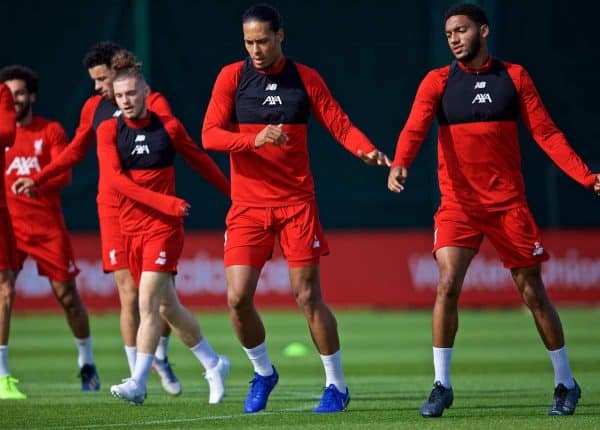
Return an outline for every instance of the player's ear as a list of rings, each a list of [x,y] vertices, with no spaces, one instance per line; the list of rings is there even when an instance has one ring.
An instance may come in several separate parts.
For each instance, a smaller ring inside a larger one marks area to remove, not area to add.
[[[278,43],[282,43],[284,39],[284,32],[283,28],[280,28],[276,33],[276,39]]]
[[[30,101],[30,103],[32,103],[36,102],[37,98],[37,94],[35,93],[30,93],[29,97]]]
[[[483,38],[487,38],[489,34],[489,26],[486,24],[482,24],[480,27],[480,33]]]
[[[149,96],[150,92],[151,91],[149,86],[147,85],[145,85],[144,90],[144,94],[146,98]]]

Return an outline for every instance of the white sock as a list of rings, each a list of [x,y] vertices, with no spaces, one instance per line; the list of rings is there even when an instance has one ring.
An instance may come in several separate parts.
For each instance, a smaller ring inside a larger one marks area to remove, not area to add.
[[[88,338],[82,339],[75,338],[75,342],[78,350],[78,364],[80,368],[87,364],[92,365],[94,364],[94,360],[93,356],[92,347],[91,337],[86,337]]]
[[[205,337],[201,342],[191,348],[190,349],[198,359],[201,363],[203,367],[207,370],[211,369],[217,365],[219,358]]]
[[[247,348],[243,347],[243,349],[246,353],[252,364],[256,373],[262,376],[269,376],[273,374],[273,367],[271,362],[268,356],[266,348],[266,342],[264,342],[253,348]]]
[[[453,348],[440,348],[433,346],[433,356],[435,376],[434,381],[439,381],[443,386],[447,388],[451,388],[450,373],[450,369],[451,359]]]
[[[132,376],[135,368],[137,350],[136,346],[129,346],[125,345],[124,347],[127,359],[130,372]]]
[[[149,375],[154,358],[154,354],[147,354],[138,352],[136,355],[135,366],[132,377],[137,383],[141,387],[145,387],[147,382],[148,375]]]
[[[168,352],[170,336],[165,337],[161,336],[159,339],[158,345],[155,353],[155,357],[159,360],[164,360],[168,357]]]
[[[549,355],[554,369],[554,383],[555,387],[562,383],[567,389],[571,389],[576,385],[572,374],[566,349],[566,345],[561,348],[553,351],[548,350]]]
[[[10,370],[8,364],[8,345],[0,345],[0,377],[10,374]]]
[[[320,355],[325,371],[325,386],[328,387],[332,384],[336,386],[336,388],[341,392],[345,394],[347,387],[341,363],[341,352],[339,349],[337,352],[331,355]]]

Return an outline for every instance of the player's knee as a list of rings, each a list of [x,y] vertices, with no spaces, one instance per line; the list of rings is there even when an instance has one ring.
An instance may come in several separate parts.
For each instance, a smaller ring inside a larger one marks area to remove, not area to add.
[[[312,289],[306,288],[295,292],[295,297],[297,305],[301,308],[307,308],[311,309],[315,307],[322,302],[322,298],[321,298],[320,294],[315,293]]]
[[[4,276],[0,278],[0,300],[4,303],[10,303],[14,300],[15,294],[15,290],[14,283],[9,274],[8,276]]]
[[[450,274],[440,276],[437,288],[437,298],[447,301],[457,301],[459,297],[460,291],[460,283],[456,275]]]
[[[229,289],[227,296],[227,301],[229,309],[235,312],[242,312],[249,309],[253,308],[253,298],[250,294],[245,294]]]

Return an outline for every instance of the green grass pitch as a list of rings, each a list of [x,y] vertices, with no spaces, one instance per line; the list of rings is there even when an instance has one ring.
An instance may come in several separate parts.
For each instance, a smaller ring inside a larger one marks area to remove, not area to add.
[[[304,319],[299,312],[263,312],[270,354],[280,373],[280,383],[272,394],[265,412],[253,415],[243,415],[242,405],[251,375],[251,367],[234,337],[226,313],[196,312],[207,337],[217,351],[231,357],[232,372],[228,381],[228,393],[222,404],[209,406],[207,388],[200,365],[177,339],[172,339],[170,358],[185,390],[179,398],[172,398],[162,391],[156,374],[149,377],[148,398],[143,406],[133,406],[111,398],[109,387],[128,375],[116,314],[91,315],[95,356],[102,382],[102,390],[97,393],[84,393],[79,390],[74,342],[61,315],[14,316],[12,322],[10,361],[14,376],[21,380],[20,387],[29,397],[26,401],[0,401],[0,429],[101,429],[118,428],[180,429],[203,428],[236,429],[393,429],[400,428],[505,429],[600,428],[600,308],[567,309],[560,309],[573,370],[584,392],[574,417],[545,417],[551,403],[553,377],[549,359],[536,333],[530,315],[524,310],[498,311],[462,311],[453,360],[452,376],[455,393],[454,405],[439,419],[422,419],[417,410],[429,392],[432,380],[430,312],[386,311],[337,311],[343,349],[343,362],[352,397],[349,410],[341,414],[318,416],[310,412],[319,399],[324,381],[320,360],[312,347]],[[309,353],[303,357],[285,357],[281,351],[292,341],[309,345]]]

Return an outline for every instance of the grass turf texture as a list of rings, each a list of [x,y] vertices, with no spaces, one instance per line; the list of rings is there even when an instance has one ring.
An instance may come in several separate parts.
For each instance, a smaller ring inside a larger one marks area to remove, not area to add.
[[[62,315],[13,316],[10,357],[13,375],[22,381],[18,387],[30,397],[23,401],[0,401],[0,429],[94,429],[117,428],[188,429],[192,428],[247,429],[292,428],[317,429],[341,428],[349,429],[426,428],[545,428],[600,428],[600,308],[561,309],[572,367],[584,392],[574,417],[545,417],[551,404],[553,377],[550,361],[535,331],[530,315],[525,311],[462,311],[453,362],[454,405],[439,419],[422,419],[418,413],[419,407],[428,394],[432,383],[430,312],[378,311],[338,311],[337,316],[343,344],[343,362],[352,397],[349,410],[341,414],[318,416],[310,412],[319,400],[324,380],[320,360],[312,347],[303,317],[297,312],[264,312],[263,317],[267,330],[270,355],[280,374],[280,383],[272,394],[266,411],[255,415],[243,415],[242,406],[252,371],[233,334],[226,314],[197,312],[204,331],[215,350],[228,355],[232,362],[232,372],[228,380],[228,394],[220,405],[207,405],[208,392],[201,368],[192,355],[176,338],[171,340],[170,359],[183,385],[183,395],[174,399],[162,391],[156,374],[149,377],[148,397],[144,405],[136,407],[112,398],[108,389],[128,374],[116,315],[91,315],[95,356],[103,387],[98,393],[84,393],[79,390],[75,346]],[[285,357],[282,350],[292,341],[309,345],[309,354],[303,357]]]

